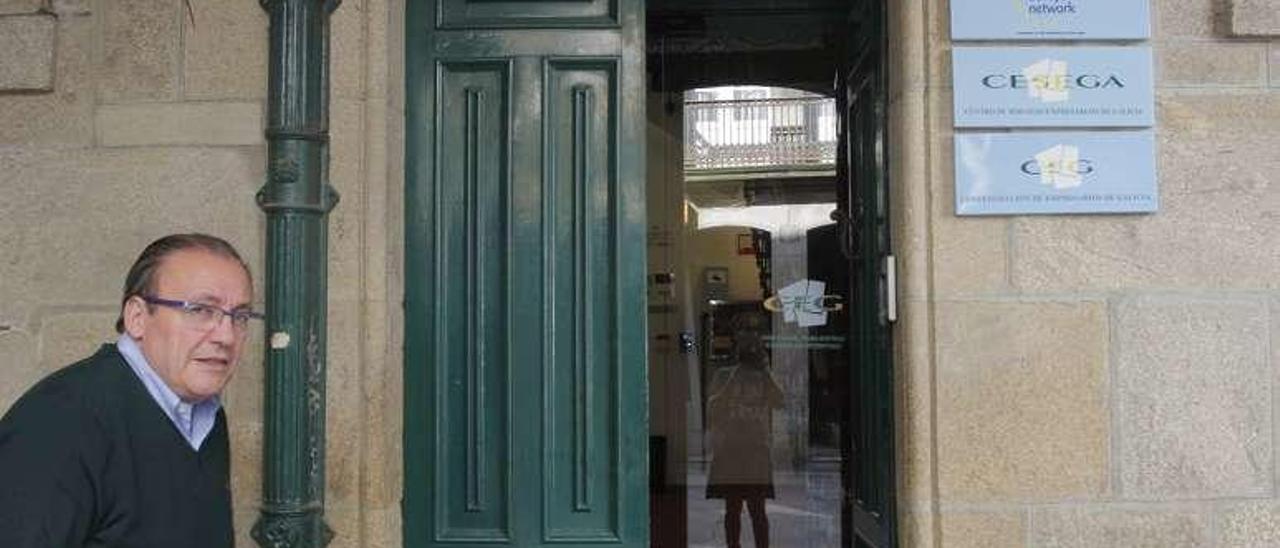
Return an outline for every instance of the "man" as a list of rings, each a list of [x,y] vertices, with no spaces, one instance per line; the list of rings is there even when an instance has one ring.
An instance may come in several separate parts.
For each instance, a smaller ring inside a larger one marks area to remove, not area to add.
[[[219,548],[233,546],[227,425],[218,397],[236,369],[252,319],[262,316],[251,310],[252,288],[249,270],[232,246],[220,239],[203,234],[178,234],[158,239],[144,250],[127,275],[117,327],[118,342],[104,345],[92,356],[44,378],[17,401],[0,422],[0,548],[64,547]]]

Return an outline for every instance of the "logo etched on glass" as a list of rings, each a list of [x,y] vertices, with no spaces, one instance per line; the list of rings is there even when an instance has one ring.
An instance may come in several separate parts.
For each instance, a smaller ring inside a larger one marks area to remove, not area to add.
[[[797,324],[801,327],[821,326],[827,324],[827,315],[828,309],[824,297],[825,283],[821,281],[804,279],[793,283],[779,290],[775,296],[765,303],[767,309],[783,312],[785,322]]]

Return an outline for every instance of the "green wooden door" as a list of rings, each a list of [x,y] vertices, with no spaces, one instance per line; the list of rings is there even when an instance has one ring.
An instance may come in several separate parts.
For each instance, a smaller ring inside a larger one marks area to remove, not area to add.
[[[643,274],[644,250],[642,2],[615,0],[440,0],[408,2],[406,45],[407,88],[406,117],[405,546],[414,547],[473,546],[647,546],[647,411]]]

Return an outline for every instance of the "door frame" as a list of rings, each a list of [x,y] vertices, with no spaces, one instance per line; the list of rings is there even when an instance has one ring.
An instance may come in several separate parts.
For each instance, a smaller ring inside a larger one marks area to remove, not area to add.
[[[409,277],[407,274],[404,278],[404,290],[406,309],[405,320],[406,350],[403,363],[406,392],[404,396],[403,407],[405,415],[403,438],[405,445],[403,456],[405,460],[404,473],[406,492],[404,521],[401,528],[406,531],[413,527],[409,514],[411,505],[407,492],[409,484],[414,481],[412,476],[416,473],[411,470],[409,460],[416,456],[415,449],[420,450],[421,437],[412,435],[408,418],[409,414],[425,412],[422,401],[414,401],[407,387],[415,382],[414,377],[418,374],[413,372],[409,362],[408,341],[408,319],[409,313],[407,308],[412,298]],[[886,61],[887,55],[886,48],[882,45],[887,42],[890,29],[884,23],[885,17],[884,0],[872,0],[881,7],[879,14],[881,31],[880,63],[882,70],[880,82],[882,98],[888,99],[885,89],[889,78],[889,65]],[[405,16],[405,85],[408,86],[419,77],[412,65],[412,61],[415,41],[413,35],[413,30],[410,26],[409,17]],[[404,239],[406,252],[417,236],[407,228],[414,222],[413,213],[406,202]],[[410,144],[413,140],[411,126],[413,119],[409,112],[412,108],[412,104],[406,104],[406,114],[404,131],[407,155],[412,155]],[[405,197],[410,198],[409,190],[415,183],[415,170],[410,159],[405,158]],[[927,219],[927,211],[908,211],[908,216],[923,219]],[[884,164],[887,168],[888,131],[882,137],[886,153]],[[897,517],[895,512],[889,521],[896,530]],[[887,169],[883,172],[886,186],[891,172]],[[406,103],[412,103],[414,99],[411,93],[406,93]],[[896,468],[901,459],[895,457],[891,461]],[[902,208],[893,207],[889,208],[896,213],[900,212]],[[893,367],[891,360],[888,369],[892,373]],[[919,60],[909,60],[908,64],[917,63]],[[888,340],[892,341],[894,337],[891,333]],[[407,12],[412,8],[405,6]],[[911,26],[908,22],[901,25]],[[891,409],[897,406],[891,403]],[[406,256],[405,263],[410,262]],[[887,129],[887,123],[882,126]]]
[[[888,84],[889,78],[887,8],[886,0],[866,0],[853,12],[851,34],[861,39],[850,41],[840,72],[837,98],[842,123],[838,165],[843,194],[844,253],[850,260],[852,307],[850,341],[850,422],[854,432],[845,443],[849,462],[845,484],[848,545],[858,548],[894,548],[898,541],[897,411],[894,366],[894,324],[897,320],[897,273],[891,233],[893,210],[889,163]]]

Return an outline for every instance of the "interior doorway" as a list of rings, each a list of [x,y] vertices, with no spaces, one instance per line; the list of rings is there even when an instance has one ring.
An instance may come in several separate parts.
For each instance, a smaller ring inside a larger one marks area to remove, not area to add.
[[[665,547],[762,546],[817,547],[894,545],[892,410],[889,340],[892,264],[888,242],[884,137],[883,14],[877,2],[846,1],[677,3],[657,0],[648,7],[648,209],[651,544]]]
[[[653,194],[650,263],[654,270],[650,296],[651,356],[651,410],[653,441],[664,462],[656,495],[654,538],[692,547],[741,546],[839,546],[841,542],[842,440],[848,427],[848,264],[837,251],[836,99],[786,87],[728,86],[685,91],[681,129],[681,176],[660,182],[670,187]]]

